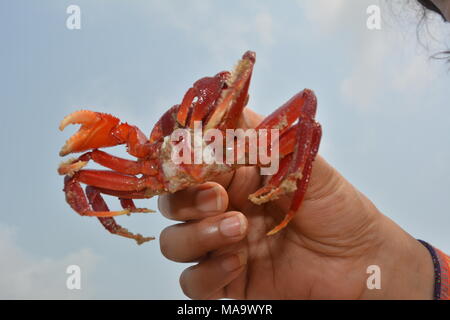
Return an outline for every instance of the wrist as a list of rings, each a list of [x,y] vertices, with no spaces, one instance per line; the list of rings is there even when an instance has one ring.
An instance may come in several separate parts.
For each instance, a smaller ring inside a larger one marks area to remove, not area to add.
[[[382,240],[374,255],[371,259],[371,264],[380,266],[381,276],[381,289],[365,289],[362,299],[414,299],[427,300],[433,298],[434,282],[434,268],[431,256],[427,249],[417,240],[403,230],[391,220],[384,215],[380,215],[381,222],[380,225]]]

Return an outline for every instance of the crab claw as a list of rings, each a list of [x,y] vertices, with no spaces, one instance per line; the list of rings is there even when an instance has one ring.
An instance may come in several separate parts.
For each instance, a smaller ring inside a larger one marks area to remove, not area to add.
[[[251,51],[247,51],[238,62],[231,74],[227,75],[227,89],[222,90],[214,111],[207,122],[205,129],[206,130],[217,128],[223,129],[234,128],[240,116],[248,101],[248,91],[254,65],[256,58],[256,54]]]
[[[71,177],[77,172],[87,165],[88,161],[80,161],[77,159],[70,159],[67,161],[62,162],[58,168],[58,173],[61,175],[67,175]]]
[[[66,141],[60,152],[60,156],[64,156],[70,153],[79,152],[96,148],[112,146],[119,144],[119,140],[113,136],[112,132],[119,124],[120,120],[112,115],[85,110],[77,111],[65,117],[61,122],[59,128],[61,131],[70,124],[81,124],[80,129]]]

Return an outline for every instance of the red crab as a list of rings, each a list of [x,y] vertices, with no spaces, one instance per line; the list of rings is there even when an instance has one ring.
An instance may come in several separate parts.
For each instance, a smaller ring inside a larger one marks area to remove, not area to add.
[[[224,130],[234,128],[248,101],[248,90],[255,60],[255,52],[247,51],[232,72],[221,72],[213,77],[206,77],[199,80],[186,93],[181,103],[170,108],[157,122],[148,138],[136,127],[122,122],[112,115],[85,110],[77,111],[65,117],[59,127],[62,131],[68,124],[82,124],[77,133],[70,137],[60,151],[60,156],[78,152],[89,151],[76,158],[62,163],[58,169],[59,174],[65,175],[64,190],[67,202],[79,215],[97,217],[106,229],[114,234],[135,239],[139,245],[154,238],[132,233],[118,225],[112,217],[137,212],[151,212],[147,209],[136,208],[132,199],[143,199],[170,192],[175,192],[192,185],[202,183],[225,171],[231,171],[248,164],[231,165],[223,164],[174,164],[170,157],[170,144],[167,139],[175,129],[183,128],[192,129],[195,121],[203,121],[203,130],[214,129]],[[283,194],[293,192],[292,201],[289,212],[280,224],[268,232],[268,236],[274,234],[286,226],[300,207],[309,182],[313,162],[318,151],[321,137],[321,126],[315,120],[317,101],[313,91],[306,89],[297,94],[261,122],[256,129],[279,129],[279,139],[278,143],[280,161],[278,171],[272,175],[265,186],[248,197],[253,203],[260,204],[277,198]],[[136,161],[119,158],[98,149],[122,144],[126,144],[128,153],[138,159]],[[111,195],[119,198],[123,210],[110,212],[101,194]],[[112,170],[97,170],[81,169],[91,160]],[[87,184],[85,192],[80,184]]]

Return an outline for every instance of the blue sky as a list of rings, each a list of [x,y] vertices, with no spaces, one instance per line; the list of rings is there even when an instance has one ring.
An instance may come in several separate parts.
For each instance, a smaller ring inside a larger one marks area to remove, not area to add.
[[[81,218],[67,206],[62,191],[63,178],[57,175],[59,149],[76,127],[58,132],[59,121],[70,112],[83,108],[111,113],[149,133],[159,116],[169,107],[181,101],[184,93],[197,78],[231,68],[244,51],[250,49],[257,52],[257,61],[250,90],[250,107],[266,115],[305,87],[313,89],[318,96],[319,106],[317,118],[323,124],[324,134],[320,153],[365,194],[385,213],[415,237],[425,240],[450,253],[450,108],[450,74],[444,62],[428,59],[432,54],[446,48],[450,41],[450,27],[432,18],[427,24],[428,32],[419,32],[420,44],[417,37],[418,13],[413,1],[344,0],[264,1],[176,1],[74,0],[32,1],[16,0],[0,2],[0,101],[2,108],[1,145],[2,150],[0,236],[0,298],[185,298],[178,285],[179,274],[187,265],[171,263],[162,256],[157,241],[138,247],[130,241],[108,235],[95,219]],[[171,222],[157,214],[119,218],[119,222],[131,230],[158,237],[160,231]],[[77,263],[82,268],[82,290],[66,290],[66,266]],[[366,8],[373,3],[382,9],[382,30],[366,29]],[[81,30],[68,30],[66,9],[72,3],[81,7]],[[141,201],[146,207],[157,209],[156,199]],[[126,156],[122,147],[111,150],[119,156]],[[118,208],[118,202],[112,199],[109,206]]]

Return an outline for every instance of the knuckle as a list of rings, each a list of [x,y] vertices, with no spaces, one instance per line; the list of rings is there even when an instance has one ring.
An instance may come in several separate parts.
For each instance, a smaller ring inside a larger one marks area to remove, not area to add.
[[[189,284],[188,277],[189,271],[190,273],[191,268],[188,268],[184,270],[180,276],[179,281],[180,287],[184,294],[188,297],[192,299],[194,299],[194,297],[192,293],[191,287]]]
[[[158,210],[165,216],[169,216],[170,214],[171,209],[170,206],[171,202],[170,195],[168,194],[163,194],[165,195],[160,195],[158,198],[157,205],[158,203]]]
[[[163,255],[168,259],[170,260],[174,260],[174,257],[172,256],[171,243],[170,233],[169,228],[171,227],[167,227],[161,232],[160,237],[160,250]]]
[[[163,256],[170,260],[177,262],[187,262],[192,261],[202,255],[218,246],[218,241],[222,239],[216,236],[219,234],[218,229],[217,219],[209,217],[211,218],[205,218],[199,221],[194,221],[172,225],[165,228],[160,235],[160,249]]]
[[[183,223],[184,224],[173,225],[165,228],[160,235],[160,249],[162,253],[166,258],[175,262],[190,262],[196,257],[196,253],[200,247],[201,242],[199,239],[195,230],[195,224]]]

